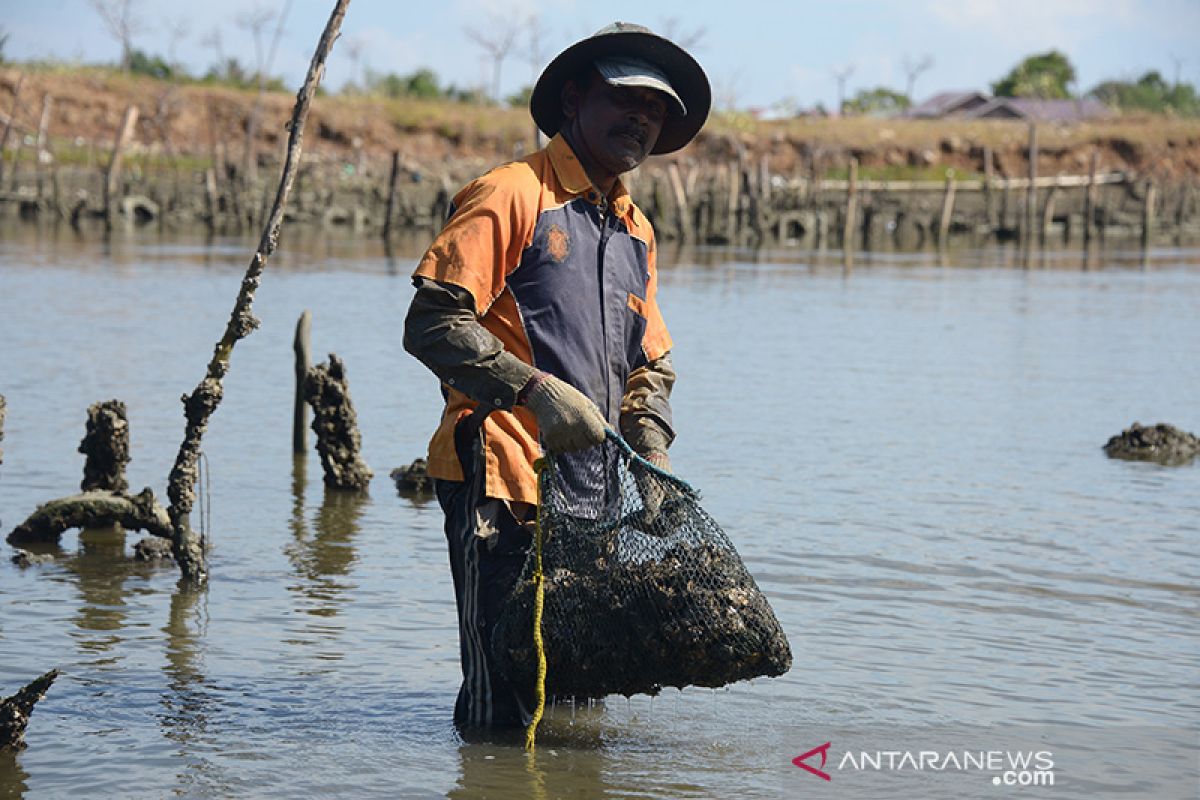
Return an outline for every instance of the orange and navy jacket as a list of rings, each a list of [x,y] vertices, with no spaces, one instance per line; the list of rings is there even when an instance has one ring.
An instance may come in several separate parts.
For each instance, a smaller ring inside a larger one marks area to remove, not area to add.
[[[448,222],[419,263],[413,275],[459,286],[472,294],[478,319],[513,355],[572,384],[596,403],[612,427],[616,428],[629,372],[669,352],[672,344],[656,302],[656,251],[652,227],[619,181],[607,199],[594,188],[566,140],[556,135],[543,150],[495,169],[470,183],[456,195]],[[485,496],[534,504],[538,501],[533,462],[540,454],[535,417],[525,407],[492,410],[483,424]],[[446,406],[429,448],[428,471],[433,478],[464,480],[454,443],[454,426],[478,404],[453,387],[442,385]]]

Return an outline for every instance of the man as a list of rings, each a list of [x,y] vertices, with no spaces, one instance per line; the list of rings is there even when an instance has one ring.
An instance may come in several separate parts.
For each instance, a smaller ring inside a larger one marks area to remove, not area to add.
[[[617,427],[634,449],[657,465],[669,470],[666,452],[674,437],[668,398],[675,378],[669,356],[671,342],[656,303],[656,251],[652,228],[618,179],[651,154],[677,151],[695,136],[707,117],[712,95],[704,72],[686,51],[640,26],[616,22],[558,54],[541,75],[531,96],[531,113],[540,130],[552,137],[545,149],[476,178],[456,195],[448,222],[413,273],[417,290],[405,323],[405,348],[439,376],[447,406],[431,442],[428,463],[444,513],[459,617],[463,682],[455,708],[455,722],[469,728],[526,724],[533,687],[513,687],[491,666],[491,628],[526,559],[538,497],[533,463],[542,450],[566,454],[600,444],[608,427]]]

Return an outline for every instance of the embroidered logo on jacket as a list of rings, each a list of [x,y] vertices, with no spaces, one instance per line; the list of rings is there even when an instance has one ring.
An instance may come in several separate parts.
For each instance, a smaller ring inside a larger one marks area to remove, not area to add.
[[[551,258],[560,263],[564,261],[568,256],[570,251],[570,238],[566,231],[556,224],[552,224],[548,230],[546,236],[547,248],[547,252]]]

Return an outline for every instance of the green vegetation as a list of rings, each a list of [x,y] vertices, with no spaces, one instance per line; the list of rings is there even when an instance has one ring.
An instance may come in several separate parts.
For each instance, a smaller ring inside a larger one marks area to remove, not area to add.
[[[1055,49],[1044,53],[1029,56],[1012,69],[1007,75],[991,85],[994,95],[1002,97],[1024,97],[1048,99],[1065,99],[1071,96],[1069,86],[1076,80],[1075,69],[1064,54]]]
[[[1146,73],[1136,81],[1105,81],[1091,90],[1088,95],[1122,111],[1145,111],[1159,113],[1173,113],[1185,116],[1200,116],[1200,99],[1194,86],[1187,83],[1168,84],[1156,70]]]
[[[907,109],[911,104],[910,99],[902,93],[881,86],[873,89],[859,91],[854,97],[844,103],[843,113],[877,115],[890,115]]]

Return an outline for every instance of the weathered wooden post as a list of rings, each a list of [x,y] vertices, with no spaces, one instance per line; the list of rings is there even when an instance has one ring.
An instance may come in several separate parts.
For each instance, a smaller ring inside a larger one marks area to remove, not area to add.
[[[938,231],[938,247],[945,247],[947,243],[951,218],[953,211],[956,192],[955,171],[951,168],[946,170],[945,187]]]
[[[849,175],[842,234],[842,248],[848,253],[854,248],[853,235],[857,212],[857,194],[858,160],[852,157],[849,164]]]
[[[126,110],[114,144],[113,151],[106,169],[103,192],[105,230],[112,230],[117,187],[124,150],[132,136],[139,114],[137,106],[131,105]]]
[[[679,238],[685,242],[694,242],[695,238],[687,195],[677,164],[673,162],[668,167],[668,177],[672,192],[676,214],[675,222]]]
[[[36,198],[40,211],[44,198],[44,188],[43,153],[47,148],[47,133],[49,121],[53,105],[53,96],[48,93],[43,95],[41,111],[35,141],[35,174]]]
[[[5,163],[3,157],[15,118],[25,74],[21,72],[16,83],[9,111],[8,118],[5,123],[3,131],[0,135],[0,187],[3,186]],[[13,170],[14,176],[16,171],[16,161],[14,157]]]
[[[207,579],[205,543],[190,526],[190,515],[196,499],[195,490],[198,479],[202,436],[223,395],[223,379],[227,374],[234,345],[261,324],[252,312],[253,300],[268,259],[276,251],[285,208],[300,161],[304,126],[328,56],[344,18],[349,0],[337,0],[324,29],[297,97],[288,129],[288,149],[275,199],[258,245],[244,276],[227,325],[206,368],[206,373],[191,394],[183,397],[186,423],[184,436],[169,477],[168,491],[173,553],[186,581],[197,584],[204,584]]]
[[[1155,223],[1155,208],[1157,196],[1157,188],[1155,183],[1152,179],[1147,185],[1144,197],[1143,214],[1143,222],[1141,236],[1141,245],[1144,250],[1149,248],[1154,231]]]
[[[1099,159],[1099,152],[1094,149],[1091,155],[1089,172],[1084,201],[1084,215],[1083,238],[1085,251],[1089,248],[1093,232],[1096,192],[1096,181]]]
[[[985,223],[989,236],[993,234],[999,226],[995,218],[994,198],[993,194],[994,164],[993,154],[990,146],[985,145],[983,151],[984,181],[983,185],[984,217]]]
[[[306,406],[304,389],[307,375],[311,366],[310,346],[311,322],[311,312],[305,308],[298,320],[293,345],[295,360],[295,384],[293,434],[293,452],[297,455],[304,455],[307,449],[306,438]]]
[[[206,224],[211,233],[217,226],[217,222],[219,211],[219,204],[216,175],[215,169],[211,167],[206,169],[204,174],[205,180],[205,199],[207,216],[206,220]]]
[[[391,157],[391,165],[387,196],[382,233],[382,237],[385,241],[389,239],[395,208],[399,177],[400,165],[400,151],[393,151]]]
[[[729,184],[727,219],[727,231],[729,243],[733,244],[737,243],[740,199],[741,169],[736,161],[732,161],[728,164]]]
[[[1035,123],[1030,123],[1029,128],[1028,159],[1028,175],[1029,183],[1027,187],[1023,236],[1023,240],[1031,245],[1035,229],[1036,211],[1037,206],[1036,191],[1038,151],[1038,140],[1037,127]]]
[[[1043,206],[1043,210],[1039,232],[1039,244],[1044,247],[1047,240],[1049,227],[1051,226],[1055,209],[1056,198],[1058,193],[1058,187],[1056,186],[1050,188]]]

